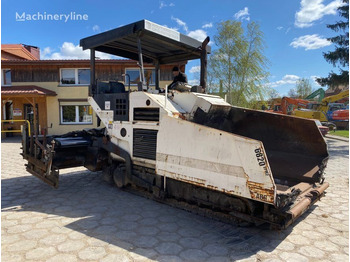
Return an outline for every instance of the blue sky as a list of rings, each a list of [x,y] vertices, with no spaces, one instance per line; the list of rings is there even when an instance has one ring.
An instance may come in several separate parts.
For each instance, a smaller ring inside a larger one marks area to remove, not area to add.
[[[216,32],[216,26],[219,22],[230,19],[240,21],[245,24],[251,21],[258,22],[264,34],[267,47],[265,54],[270,62],[269,71],[271,75],[269,79],[270,86],[274,88],[282,95],[286,95],[299,78],[309,78],[315,90],[320,87],[312,80],[316,76],[327,76],[331,70],[338,70],[325,61],[321,53],[335,49],[325,38],[335,36],[334,32],[326,27],[327,24],[332,24],[341,19],[335,9],[341,4],[341,0],[295,0],[291,1],[271,0],[206,0],[196,1],[170,0],[156,1],[158,0],[99,1],[88,0],[82,1],[62,0],[44,1],[2,0],[1,16],[2,28],[1,39],[3,44],[22,43],[37,46],[41,49],[41,56],[45,59],[56,59],[89,58],[89,54],[82,52],[79,46],[79,39],[140,20],[145,19],[163,25],[200,40],[209,35],[212,39]],[[66,21],[64,16],[59,20],[53,21],[35,20],[16,21],[16,14],[22,15],[49,14],[68,15],[72,13],[76,15],[85,15],[86,19],[76,20],[70,19]],[[189,80],[194,81],[197,75],[199,61],[189,61],[186,70]],[[101,53],[100,58],[109,58]],[[212,43],[212,50],[217,47]]]

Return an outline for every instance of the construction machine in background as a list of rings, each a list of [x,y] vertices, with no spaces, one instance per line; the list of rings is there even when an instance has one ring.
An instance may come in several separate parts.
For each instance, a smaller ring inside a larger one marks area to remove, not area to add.
[[[336,124],[338,129],[344,129],[349,130],[349,105],[346,105],[342,104],[341,108],[336,109],[334,110],[330,110],[328,113],[330,121],[331,121]]]
[[[327,113],[327,119],[330,121],[334,120],[333,119],[333,112],[340,110],[346,109],[346,105],[343,103],[330,103],[329,106]]]
[[[328,124],[329,123],[337,123],[333,125],[339,129],[348,128],[349,114],[347,110],[346,112],[346,105],[343,103],[330,103],[330,105],[326,115],[327,115]],[[319,89],[315,91],[309,95],[304,99],[309,100],[310,100],[310,102],[307,108],[310,109],[317,110],[317,108],[322,100],[323,100],[325,96],[325,92],[323,88],[319,88]],[[317,98],[316,100],[314,99]]]
[[[293,111],[292,114],[293,115],[304,118],[321,120],[320,121],[323,125],[328,126],[338,125],[337,128],[341,123],[342,122],[338,122],[334,123],[328,120],[327,114],[331,105],[336,102],[340,100],[345,100],[349,98],[349,90],[345,90],[336,95],[326,97],[318,104],[314,104],[314,109],[298,109]]]
[[[145,20],[124,26],[83,39],[79,42],[84,50],[90,49],[91,59],[91,77],[88,101],[105,128],[78,131],[58,136],[40,136],[36,134],[29,136],[27,127],[23,127],[23,157],[28,161],[27,171],[55,188],[59,186],[59,170],[70,167],[83,166],[92,171],[101,171],[105,180],[115,183],[117,187],[134,191],[156,200],[199,213],[217,216],[226,221],[246,221],[257,224],[269,223],[272,228],[284,229],[290,225],[324,195],[328,185],[323,175],[329,157],[327,146],[314,121],[306,119],[231,106],[218,96],[205,94],[207,55],[210,51],[209,37],[202,43],[178,32]],[[119,88],[111,88],[117,83],[96,81],[95,50],[140,61],[140,81],[137,91],[126,90],[123,83],[118,82]],[[168,91],[162,92],[159,81],[159,65],[180,62],[194,59],[201,59],[201,87],[192,87],[190,92]],[[155,90],[144,84],[143,61],[154,64],[156,69]]]
[[[281,101],[281,111],[284,115],[285,114],[291,115],[294,110],[301,108],[306,108],[309,102],[309,101],[301,99],[287,97],[283,97]]]
[[[306,97],[305,96],[305,100],[314,100],[320,102],[323,100],[325,96],[325,92],[323,88],[319,88],[319,89],[315,91]],[[317,97],[317,100],[314,99]]]
[[[335,110],[333,110],[332,117],[333,120],[340,120],[349,121],[349,104],[347,104],[347,105],[339,109]]]
[[[281,106],[282,98],[274,98],[269,101],[268,109],[264,111],[270,112],[279,113],[283,112],[281,110]]]

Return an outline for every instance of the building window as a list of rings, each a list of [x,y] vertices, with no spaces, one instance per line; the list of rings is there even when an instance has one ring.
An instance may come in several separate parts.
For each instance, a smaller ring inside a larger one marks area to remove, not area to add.
[[[126,69],[125,71],[130,77],[130,83],[131,86],[136,85],[140,82],[140,69]],[[144,69],[146,82],[147,86],[154,86],[155,84],[155,69]],[[127,76],[125,80],[126,85],[128,85],[129,84],[129,80]]]
[[[2,81],[1,85],[4,86],[10,86],[11,84],[11,69],[3,69],[2,71],[2,75],[1,77]]]
[[[8,101],[4,104],[3,109],[3,119],[6,120],[12,120],[13,118],[13,103],[12,101]]]
[[[60,124],[92,124],[92,110],[91,106],[81,104],[77,101],[78,105],[73,103],[67,104],[67,102],[63,102],[65,103],[60,103]]]
[[[90,83],[90,69],[84,69],[77,68],[73,69],[61,69],[61,84],[64,85],[89,85]]]

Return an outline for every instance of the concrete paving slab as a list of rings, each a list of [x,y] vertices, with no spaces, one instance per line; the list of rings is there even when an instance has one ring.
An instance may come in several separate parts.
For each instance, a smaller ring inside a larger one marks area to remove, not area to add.
[[[92,173],[83,168],[68,169],[61,173],[60,189],[53,189],[25,171],[24,162],[20,155],[20,141],[14,138],[2,140],[1,214],[2,244],[1,252],[3,261],[144,261],[332,261],[348,261],[349,235],[349,142],[326,138],[329,147],[330,157],[326,171],[326,179],[330,184],[325,197],[299,219],[296,224],[281,232],[253,227],[240,227],[219,222],[158,203],[120,190],[105,183],[102,179],[101,173]]]

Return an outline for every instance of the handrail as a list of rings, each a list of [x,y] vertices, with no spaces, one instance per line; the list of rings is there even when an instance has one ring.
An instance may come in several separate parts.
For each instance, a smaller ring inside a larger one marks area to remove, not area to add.
[[[31,123],[27,120],[22,119],[18,120],[1,120],[1,123],[6,122],[27,122],[28,126],[28,132],[29,136],[31,135],[30,124]],[[2,133],[7,133],[22,132],[22,130],[1,130]]]

